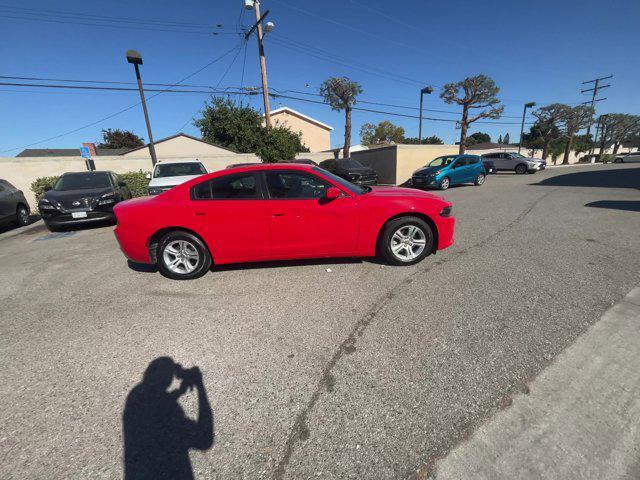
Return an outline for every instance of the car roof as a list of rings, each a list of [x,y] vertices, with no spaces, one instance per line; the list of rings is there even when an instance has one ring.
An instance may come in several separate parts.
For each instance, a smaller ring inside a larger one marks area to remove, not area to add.
[[[298,170],[311,171],[317,167],[314,165],[298,163],[259,163],[257,164],[252,164],[244,165],[236,167],[229,168],[224,170],[225,174],[235,171],[242,171],[265,170],[283,170],[281,169],[289,170],[294,169]]]
[[[157,164],[164,164],[183,163],[203,163],[198,159],[177,159],[175,160],[158,160]]]

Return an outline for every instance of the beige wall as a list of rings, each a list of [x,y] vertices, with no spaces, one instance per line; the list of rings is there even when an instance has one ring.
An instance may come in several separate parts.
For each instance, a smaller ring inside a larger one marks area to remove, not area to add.
[[[0,178],[5,179],[23,191],[32,208],[35,209],[35,198],[30,187],[32,182],[40,177],[57,176],[65,172],[82,171],[86,170],[84,159],[77,157],[0,157]],[[113,171],[117,173],[124,173],[132,171],[151,171],[152,165],[150,158],[134,158],[122,156],[103,156],[94,158],[96,169]],[[260,159],[254,154],[238,154],[228,153],[224,155],[198,156],[200,160],[210,172],[225,169],[229,164],[244,163],[259,163]],[[300,153],[297,158],[309,158],[319,163],[327,158],[331,158],[331,154],[323,153]],[[171,158],[159,156],[159,160],[184,159],[193,159],[193,157],[175,157]]]
[[[228,150],[183,136],[177,136],[166,141],[155,144],[156,156],[159,158],[196,158],[219,155],[233,155],[234,153]],[[146,147],[123,155],[124,157],[133,158],[143,158],[150,159],[149,149]]]
[[[382,184],[395,184],[397,175],[396,171],[397,167],[397,146],[387,146],[389,147],[376,148],[368,150],[357,151],[350,154],[352,158],[375,170],[378,175],[378,181]]]
[[[396,183],[401,184],[410,179],[414,171],[424,166],[434,159],[440,156],[447,155],[458,154],[459,150],[459,146],[455,145],[398,145],[397,164],[398,162],[397,170]]]
[[[286,111],[282,111],[272,115],[271,118],[275,125],[287,126],[294,132],[302,134],[302,140],[305,145],[312,152],[318,152],[330,149],[330,130],[315,124]]]

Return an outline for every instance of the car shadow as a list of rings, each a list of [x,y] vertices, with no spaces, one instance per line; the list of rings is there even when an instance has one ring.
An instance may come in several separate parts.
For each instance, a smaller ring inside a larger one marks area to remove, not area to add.
[[[97,222],[79,223],[81,224],[62,226],[55,227],[50,231],[61,232],[81,231],[88,230],[92,230],[102,228],[115,226],[117,222],[110,220]]]
[[[358,258],[324,258],[321,259],[287,260],[258,262],[218,265],[213,265],[210,271],[224,271],[247,270],[273,268],[278,268],[302,266],[317,266],[341,264],[361,264],[365,261],[372,263],[378,263],[375,258],[368,259]]]
[[[122,415],[123,437],[123,467],[125,480],[188,479],[195,479],[188,451],[192,449],[203,451],[209,450],[214,445],[214,425],[213,412],[209,402],[200,371],[197,367],[186,369],[169,357],[158,357],[149,363],[140,382],[128,394]],[[197,396],[198,414],[196,419],[188,418],[178,400],[189,391],[194,391]],[[169,390],[172,383],[177,380],[181,382],[177,389]]]
[[[570,173],[546,178],[540,182],[529,185],[544,186],[594,187],[599,188],[623,188],[640,189],[640,168],[617,168],[615,169],[586,171]]]
[[[127,260],[127,264],[130,269],[135,271],[145,273],[154,273],[158,272],[158,268],[156,264],[147,264],[134,262],[130,260]]]
[[[603,200],[599,201],[596,201],[585,204],[585,207],[601,208],[608,209],[613,209],[627,211],[640,212],[640,201],[632,201],[610,200]]]
[[[0,234],[20,228],[23,228],[12,222],[5,225],[0,226]],[[39,215],[35,214],[31,214],[29,218],[29,221],[26,226],[30,225],[36,222],[41,218]]]

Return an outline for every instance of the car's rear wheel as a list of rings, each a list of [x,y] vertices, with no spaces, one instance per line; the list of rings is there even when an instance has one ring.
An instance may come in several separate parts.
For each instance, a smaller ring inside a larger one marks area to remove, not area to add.
[[[173,231],[164,235],[158,243],[157,257],[158,267],[161,273],[168,278],[177,279],[192,279],[197,278],[205,274],[211,266],[212,260],[208,249],[204,242],[196,236],[190,233],[183,231]]]
[[[19,205],[17,208],[16,213],[16,222],[20,227],[28,225],[29,221],[29,211],[27,207],[23,205]]]
[[[527,166],[524,164],[520,164],[515,167],[515,173],[518,174],[525,174],[527,171]]]
[[[441,189],[439,190],[444,190],[448,189],[450,185],[450,181],[448,177],[444,177],[440,182],[439,188]]]
[[[382,255],[387,262],[394,265],[412,265],[419,262],[431,253],[433,249],[434,236],[432,230],[426,222],[418,217],[408,216],[397,218],[391,221],[386,225],[382,235],[380,248]]]
[[[485,181],[485,175],[481,173],[479,174],[478,174],[474,182],[475,185],[478,186],[482,185]]]

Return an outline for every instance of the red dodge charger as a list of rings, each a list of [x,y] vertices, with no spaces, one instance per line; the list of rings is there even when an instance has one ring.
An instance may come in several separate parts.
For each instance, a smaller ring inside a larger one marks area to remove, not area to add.
[[[118,224],[115,233],[124,254],[134,262],[156,264],[163,275],[176,279],[190,279],[203,275],[214,264],[329,257],[369,257],[380,255],[393,265],[409,265],[417,263],[430,254],[450,246],[453,242],[455,220],[451,211],[451,204],[438,196],[417,190],[393,187],[359,187],[318,167],[299,164],[258,164],[219,171],[193,179],[157,196],[140,198],[119,203],[114,209]]]

